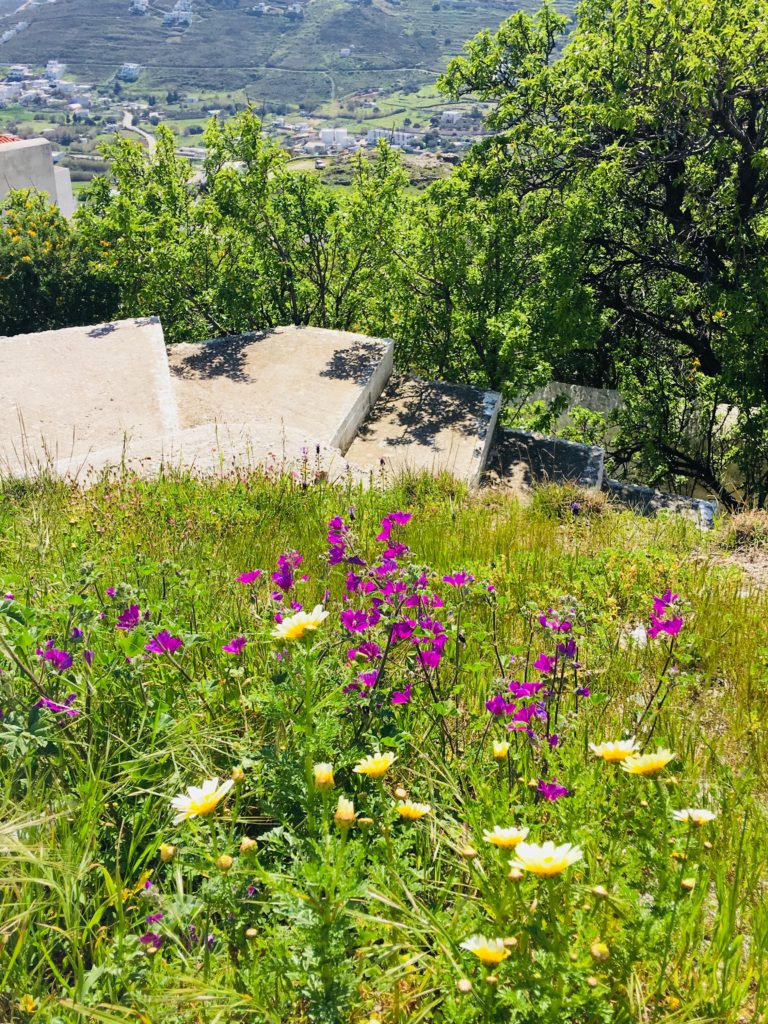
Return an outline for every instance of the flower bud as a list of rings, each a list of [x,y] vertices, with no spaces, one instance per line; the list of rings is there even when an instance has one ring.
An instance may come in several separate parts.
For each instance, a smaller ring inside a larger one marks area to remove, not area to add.
[[[246,940],[252,941],[258,937],[258,929],[251,927],[246,930],[245,934]]]
[[[520,882],[524,878],[525,872],[518,868],[512,868],[507,876],[510,881],[516,882]]]
[[[503,941],[505,948],[513,949],[517,947],[518,943],[518,939],[513,936],[505,937]]]
[[[226,853],[218,857],[216,863],[217,867],[223,872],[226,872],[230,870],[234,862],[232,857]]]
[[[471,992],[473,987],[470,979],[466,978],[460,978],[457,983],[457,988],[459,992],[463,994],[467,994]]]
[[[600,885],[596,885],[591,890],[593,895],[597,897],[605,898],[609,896],[608,890],[604,886]]]
[[[338,800],[337,808],[334,816],[334,820],[337,826],[342,829],[348,829],[354,825],[356,818],[353,801],[341,795]]]
[[[334,787],[334,782],[333,766],[327,763],[319,763],[314,765],[313,770],[313,775],[315,788],[319,790],[328,790]]]
[[[597,978],[593,976],[586,977],[586,983],[589,987],[594,989],[598,986],[599,982]]]
[[[257,848],[257,842],[256,840],[246,836],[241,841],[239,848],[240,854],[246,854]]]
[[[245,779],[245,773],[243,768],[239,766],[236,767],[231,770],[231,776],[235,783],[238,784],[242,783]]]
[[[696,883],[696,879],[692,877],[682,879],[681,884],[682,889],[689,892],[695,888]]]
[[[408,793],[406,789],[399,785],[394,791],[394,795],[396,799],[401,800],[408,800]]]
[[[608,960],[610,957],[610,950],[607,944],[598,940],[592,944],[590,948],[590,954],[595,961],[602,962]]]
[[[459,849],[459,853],[462,858],[469,860],[475,859],[478,855],[478,852],[475,848],[468,844],[466,844]]]
[[[374,824],[374,820],[369,817],[358,817],[356,823],[357,825],[364,830],[368,829]]]
[[[176,847],[171,844],[162,843],[160,847],[160,857],[163,862],[168,862],[172,861],[176,853]]]
[[[490,973],[485,979],[486,983],[490,986],[494,986],[498,984],[498,977]]]
[[[507,758],[510,746],[509,742],[505,741],[493,741],[493,756],[495,760],[502,761]]]

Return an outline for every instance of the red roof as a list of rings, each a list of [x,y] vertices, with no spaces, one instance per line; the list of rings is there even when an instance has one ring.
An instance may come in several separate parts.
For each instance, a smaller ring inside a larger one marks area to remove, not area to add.
[[[15,136],[9,135],[0,135],[0,144],[16,142],[18,141],[22,141],[21,139]]]

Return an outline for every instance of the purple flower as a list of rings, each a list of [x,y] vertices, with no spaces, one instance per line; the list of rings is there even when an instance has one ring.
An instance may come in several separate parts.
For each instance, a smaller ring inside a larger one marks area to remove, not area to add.
[[[584,686],[576,689],[576,696],[588,698],[591,694],[590,688],[588,686]]]
[[[4,599],[10,601],[14,601],[15,599],[14,595],[11,593],[7,593],[4,595]]]
[[[349,649],[347,657],[351,661],[360,658],[367,660],[372,660],[381,655],[381,648],[377,643],[370,641],[366,641],[353,648]]]
[[[222,651],[239,655],[241,654],[248,641],[245,636],[240,636],[233,639],[227,644],[222,646]]]
[[[149,643],[145,645],[145,650],[151,653],[166,654],[172,654],[183,646],[183,641],[179,638],[172,636],[168,630],[161,630]]]
[[[391,635],[393,642],[410,639],[413,635],[417,625],[416,621],[411,619],[407,619],[402,621],[396,622],[392,625]]]
[[[536,695],[546,684],[544,681],[523,683],[513,679],[508,685],[509,692],[517,699],[528,698]]]
[[[486,701],[486,709],[494,716],[500,716],[508,713],[508,708],[514,709],[514,706],[507,703],[503,695],[497,695]]]
[[[560,737],[555,734],[548,736],[547,741],[550,749],[556,749],[560,744]]]
[[[115,587],[110,587],[106,588],[106,595],[112,599],[115,595],[115,591],[116,593]]]
[[[51,662],[58,672],[62,672],[70,668],[73,663],[73,657],[69,652],[57,649],[50,645],[47,650],[38,649],[36,654],[44,660]]]
[[[86,649],[82,653],[83,658],[88,666],[91,666],[94,659],[94,651]]]
[[[257,569],[245,572],[241,574],[237,577],[237,582],[246,585],[254,584],[262,575],[262,571]]]
[[[546,800],[554,802],[562,797],[568,796],[570,792],[567,788],[562,786],[557,783],[557,778],[553,777],[553,783],[546,782],[540,778],[538,782],[537,790]]]
[[[158,912],[153,914],[146,916],[145,920],[147,924],[153,924],[157,923],[162,920],[164,916],[163,912]]]
[[[410,703],[411,697],[411,686],[409,683],[403,691],[397,691],[393,692],[391,700],[393,705],[406,705]]]
[[[653,639],[657,638],[662,632],[671,637],[678,635],[682,628],[684,621],[683,616],[672,616],[670,619],[664,620],[660,618],[655,614],[651,614],[651,626],[647,631],[648,638]]]
[[[659,616],[663,615],[669,606],[679,601],[679,594],[673,593],[668,587],[660,597],[654,597],[653,606],[653,612]]]
[[[542,653],[533,664],[533,668],[537,669],[543,673],[551,673],[555,671],[556,665],[556,659],[543,653]]]
[[[139,625],[140,619],[140,610],[138,604],[133,604],[121,612],[117,619],[116,628],[126,631],[131,631]]]
[[[160,949],[163,943],[163,938],[159,934],[150,931],[138,938],[141,944],[150,946],[156,950]]]
[[[443,581],[453,587],[460,588],[474,582],[474,578],[471,574],[461,571],[452,575],[447,575],[443,576]]]
[[[84,635],[83,630],[78,627],[73,627],[72,632],[72,639],[77,640],[82,639]]]
[[[346,609],[341,614],[340,619],[342,626],[351,632],[362,632],[376,625],[380,620],[380,614],[374,610],[369,614],[362,610]]]
[[[577,646],[575,640],[570,637],[567,641],[559,643],[557,646],[557,650],[558,654],[570,660],[574,659],[577,654]]]
[[[76,694],[72,693],[65,699],[63,705],[42,696],[34,706],[44,708],[55,713],[62,713],[69,717],[74,717],[80,714],[80,711],[72,706],[76,698]]]
[[[277,567],[276,571],[272,573],[272,580],[282,592],[287,593],[295,584],[295,571],[302,562],[303,558],[298,551],[291,551],[280,555],[277,560]]]
[[[360,685],[364,689],[369,689],[374,687],[378,678],[378,671],[370,671],[358,674],[357,679]]]
[[[376,538],[378,541],[389,542],[391,535],[392,529],[394,525],[404,526],[409,522],[412,517],[410,513],[394,512],[387,515],[382,519],[381,524],[382,529]]]

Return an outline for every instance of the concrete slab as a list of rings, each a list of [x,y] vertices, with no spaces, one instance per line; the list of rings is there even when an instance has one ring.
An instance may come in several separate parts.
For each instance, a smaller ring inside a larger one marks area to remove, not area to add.
[[[310,327],[278,327],[271,332],[219,339],[201,344],[179,344],[169,348],[169,360],[182,429],[220,421],[282,426],[303,434],[309,440],[345,452],[381,393],[392,371],[393,341]]]
[[[448,472],[472,486],[477,485],[484,468],[500,409],[501,399],[498,394],[478,389],[397,376],[391,381],[369,419],[362,427],[346,453],[350,464],[364,472],[390,476],[406,471]]]
[[[0,472],[31,473],[41,463],[51,464],[66,458],[81,458],[92,451],[178,431],[178,419],[171,383],[162,328],[156,317],[121,321],[89,327],[79,327],[0,339]]]
[[[613,500],[644,516],[653,516],[664,512],[684,515],[694,521],[704,529],[713,529],[718,507],[718,501],[676,495],[656,490],[652,488],[613,479],[606,479],[603,486],[605,490]]]
[[[492,483],[508,487],[522,493],[542,483],[571,483],[588,489],[600,489],[603,483],[604,469],[604,450],[597,446],[589,446],[551,437],[546,437],[520,430],[507,428],[498,432],[489,461],[488,470]]]

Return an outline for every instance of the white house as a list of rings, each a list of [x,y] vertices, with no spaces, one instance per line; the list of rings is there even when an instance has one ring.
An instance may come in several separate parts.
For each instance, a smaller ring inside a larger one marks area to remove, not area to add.
[[[367,140],[369,146],[374,146],[379,139],[383,139],[391,145],[405,148],[413,144],[419,136],[412,133],[401,130],[378,128],[373,128],[368,131]]]
[[[329,148],[340,150],[348,148],[351,144],[349,134],[347,128],[324,128],[319,131],[320,141]]]
[[[57,205],[64,216],[71,217],[75,209],[75,204],[69,169],[54,165],[52,145],[48,140],[40,138],[24,140],[3,134],[0,138],[0,198],[4,198],[10,190],[29,189],[48,194],[50,200]]]

